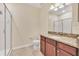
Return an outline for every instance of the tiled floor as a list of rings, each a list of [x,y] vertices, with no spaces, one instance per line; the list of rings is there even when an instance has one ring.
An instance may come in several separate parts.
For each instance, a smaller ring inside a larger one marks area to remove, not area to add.
[[[12,52],[12,56],[43,56],[39,49],[33,49],[33,47],[26,47],[28,48],[23,48],[15,50]]]

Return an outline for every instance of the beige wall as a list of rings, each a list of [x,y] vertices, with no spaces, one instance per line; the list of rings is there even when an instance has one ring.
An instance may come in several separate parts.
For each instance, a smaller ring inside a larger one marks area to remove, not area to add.
[[[49,17],[48,12],[49,4],[42,4],[42,6],[40,12],[40,33],[43,34],[47,35],[48,33],[48,15]]]
[[[79,25],[78,18],[79,14],[78,16],[79,11],[78,8],[78,4],[73,4],[73,18],[72,29],[72,33],[77,34],[79,34]]]
[[[37,35],[38,37],[39,33],[40,33],[44,34],[43,33],[47,34],[48,30],[48,5],[46,4],[42,4],[44,5],[40,8],[37,8],[27,4],[6,4],[9,9],[11,12],[13,16],[12,23],[12,34],[13,44],[13,48],[18,47],[24,45],[31,44],[32,43],[34,38],[36,38]]]
[[[40,14],[40,9],[38,8],[36,8],[26,4],[7,4],[7,5],[13,16],[12,23],[12,35],[13,43],[13,47],[16,47],[24,45],[31,44],[33,40],[33,38],[39,34],[39,30],[38,32],[39,28],[39,23],[38,25],[39,19],[39,14],[40,16],[39,12]]]

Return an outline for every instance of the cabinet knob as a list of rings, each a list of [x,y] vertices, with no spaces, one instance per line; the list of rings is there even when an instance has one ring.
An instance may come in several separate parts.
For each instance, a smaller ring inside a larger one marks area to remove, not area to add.
[[[59,52],[61,51],[56,51]]]

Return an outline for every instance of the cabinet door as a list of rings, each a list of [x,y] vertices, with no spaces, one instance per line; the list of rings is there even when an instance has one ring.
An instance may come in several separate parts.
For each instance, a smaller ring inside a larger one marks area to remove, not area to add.
[[[55,46],[54,46],[51,44],[47,42],[46,43],[46,56],[55,56],[56,54],[56,50]]]
[[[45,43],[42,39],[41,44],[41,51],[45,56]]]
[[[40,50],[45,56],[45,37],[41,36],[40,43]]]
[[[57,49],[57,56],[72,56],[72,55],[60,49]]]
[[[76,48],[74,47],[72,47],[68,45],[58,42],[57,45],[57,47],[71,54],[75,56],[76,54]]]

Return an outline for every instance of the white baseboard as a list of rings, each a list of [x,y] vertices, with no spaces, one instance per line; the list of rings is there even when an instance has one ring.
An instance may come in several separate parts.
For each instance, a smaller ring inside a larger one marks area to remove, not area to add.
[[[7,55],[5,55],[5,50],[1,50],[0,52],[0,56],[8,56],[11,54],[12,50],[13,49],[7,49],[8,52]]]
[[[32,46],[34,44],[25,44],[27,45],[23,45],[16,47],[14,47],[13,50],[14,50],[26,47]]]

